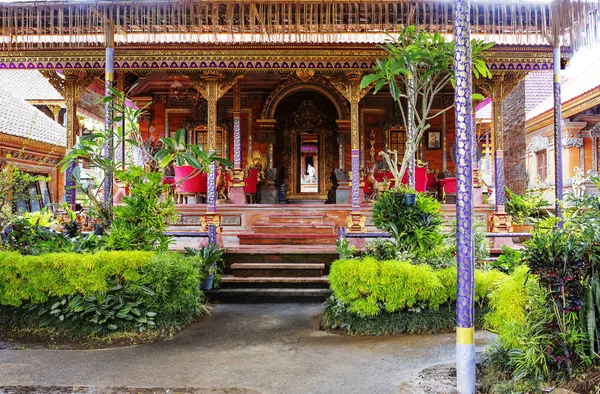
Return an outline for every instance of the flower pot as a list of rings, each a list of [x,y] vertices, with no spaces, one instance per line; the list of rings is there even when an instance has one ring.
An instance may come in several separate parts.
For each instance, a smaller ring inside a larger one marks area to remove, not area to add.
[[[403,196],[404,202],[407,206],[411,206],[415,205],[416,201],[416,194],[404,194]]]
[[[174,180],[176,184],[176,191],[179,193],[187,193],[191,194],[198,193],[202,192],[202,175],[204,174],[197,173],[192,177],[189,176],[193,174],[191,173],[198,172],[191,166],[179,166],[175,167],[175,173]]]
[[[94,235],[101,236],[104,234],[104,228],[102,225],[98,224],[94,224],[93,226],[94,230],[93,231]]]
[[[201,290],[203,291],[207,291],[212,290],[214,281],[214,274],[209,274],[204,280],[201,286]]]
[[[533,233],[534,229],[534,226],[532,225],[525,224],[521,225],[517,225],[513,224],[512,228],[513,228],[512,232],[519,233]],[[530,238],[528,237],[513,237],[512,240],[516,243],[522,243],[528,240]]]
[[[388,182],[388,184],[382,183],[378,183],[377,186],[379,192],[385,192],[389,191],[390,186]]]

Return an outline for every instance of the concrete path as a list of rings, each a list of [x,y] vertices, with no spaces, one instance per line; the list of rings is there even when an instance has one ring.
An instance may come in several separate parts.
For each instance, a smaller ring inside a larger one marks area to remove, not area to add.
[[[211,314],[188,328],[171,340],[161,343],[116,349],[76,351],[66,350],[0,350],[0,386],[30,385],[38,386],[147,387],[185,387],[207,389],[246,389],[267,394],[343,393],[378,394],[406,392],[419,393],[418,387],[411,388],[417,373],[430,365],[454,361],[455,338],[453,334],[412,336],[370,337],[348,337],[321,332],[318,328],[321,304],[250,304],[240,305],[222,304],[213,309]],[[493,341],[493,334],[481,332],[475,334],[478,346]]]

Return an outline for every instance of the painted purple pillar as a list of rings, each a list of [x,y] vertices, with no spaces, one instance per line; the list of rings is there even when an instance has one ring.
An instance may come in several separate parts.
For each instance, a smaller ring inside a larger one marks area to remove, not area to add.
[[[114,83],[114,35],[112,22],[109,22],[106,27],[105,71],[105,96],[112,95],[111,89]],[[105,130],[107,136],[104,147],[104,156],[114,162],[114,146],[113,123],[113,113],[111,103],[107,102],[105,106],[104,122]],[[112,215],[113,191],[113,173],[108,171],[105,175],[104,188],[104,206],[107,210],[110,218]]]
[[[234,169],[238,170],[242,168],[242,147],[241,124],[241,92],[240,81],[238,81],[234,88],[234,110],[233,123],[234,139]]]
[[[556,216],[562,218],[563,182],[563,158],[562,135],[562,120],[561,97],[560,66],[560,46],[557,42],[558,47],[553,48],[553,68],[554,78],[553,82],[554,100],[554,140],[555,162],[555,204]]]
[[[212,214],[216,213],[216,209],[217,195],[216,188],[217,166],[216,161],[213,161],[209,167],[209,171],[207,181],[207,213]]]
[[[474,333],[474,263],[473,232],[473,151],[472,106],[470,26],[470,0],[455,0],[454,29],[455,50],[454,54],[455,90],[456,162],[457,192],[456,202],[457,216],[457,268],[458,272],[457,285],[457,342],[456,346],[457,376],[457,391],[461,394],[475,394],[475,356]]]
[[[360,149],[351,149],[351,159],[352,183],[351,187],[352,197],[352,213],[360,213],[360,156]]]
[[[234,132],[234,169],[241,169],[242,161],[242,153],[241,130],[241,121],[239,112],[236,114],[234,114],[234,126],[233,124]]]
[[[414,78],[411,73],[411,76],[408,80],[409,89],[408,96],[412,97],[407,102],[407,111],[408,119],[406,133],[406,138],[411,144],[411,145],[415,143],[415,120],[414,111],[416,110],[413,104],[417,102],[416,97]],[[408,173],[408,187],[413,188],[415,187],[415,158],[417,146],[414,151],[408,159],[407,171]]]

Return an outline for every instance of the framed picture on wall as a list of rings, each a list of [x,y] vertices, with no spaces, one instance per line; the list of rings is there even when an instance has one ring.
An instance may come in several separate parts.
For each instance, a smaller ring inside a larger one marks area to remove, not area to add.
[[[428,133],[427,144],[427,148],[430,149],[440,149],[441,147],[441,132],[437,131],[431,131],[429,132]]]

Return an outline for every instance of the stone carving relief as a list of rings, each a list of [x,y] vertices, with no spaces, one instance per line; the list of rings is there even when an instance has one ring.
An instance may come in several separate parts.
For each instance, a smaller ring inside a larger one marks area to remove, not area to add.
[[[563,144],[563,148],[579,148],[583,147],[583,138],[577,137],[563,137],[562,144]]]
[[[550,145],[550,139],[546,137],[541,136],[537,136],[533,138],[532,139],[528,146],[528,151],[532,153],[536,153],[548,149]]]

